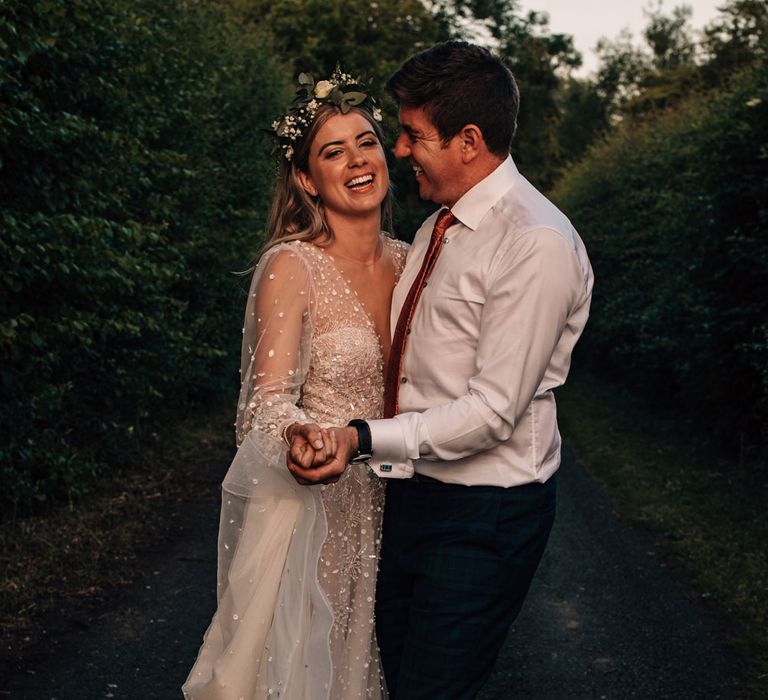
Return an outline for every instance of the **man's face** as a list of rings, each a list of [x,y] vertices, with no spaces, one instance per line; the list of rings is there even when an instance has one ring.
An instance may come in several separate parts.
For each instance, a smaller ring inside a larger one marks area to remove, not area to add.
[[[393,150],[397,158],[407,158],[413,167],[419,187],[420,197],[449,207],[453,205],[461,195],[460,187],[462,161],[460,140],[457,135],[447,143],[443,143],[436,128],[429,119],[422,108],[410,108],[402,107],[399,112],[401,130]]]

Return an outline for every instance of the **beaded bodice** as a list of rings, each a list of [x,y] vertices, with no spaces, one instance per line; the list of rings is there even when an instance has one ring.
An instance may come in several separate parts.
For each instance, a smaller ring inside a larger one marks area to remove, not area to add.
[[[381,416],[383,404],[383,364],[381,342],[367,311],[340,267],[332,256],[309,244],[301,244],[302,249],[313,271],[316,292],[314,299],[314,332],[309,370],[303,387],[301,403],[308,414],[319,423],[343,424],[353,417],[372,418]],[[386,244],[394,260],[398,278],[404,263],[406,246],[386,238]]]

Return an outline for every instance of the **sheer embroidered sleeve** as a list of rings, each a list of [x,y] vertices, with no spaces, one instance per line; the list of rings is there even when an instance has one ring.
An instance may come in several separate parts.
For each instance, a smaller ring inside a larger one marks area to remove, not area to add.
[[[285,243],[266,252],[258,264],[253,277],[246,310],[241,360],[241,386],[236,427],[238,446],[252,429],[279,438],[282,428],[293,422],[307,422],[309,418],[299,405],[302,387],[308,371],[313,320],[313,289],[310,271],[297,246]]]

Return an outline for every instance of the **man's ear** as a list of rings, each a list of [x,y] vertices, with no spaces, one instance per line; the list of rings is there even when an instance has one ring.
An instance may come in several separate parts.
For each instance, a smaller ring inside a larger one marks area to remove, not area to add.
[[[458,137],[460,141],[462,160],[466,163],[470,162],[476,158],[484,148],[486,148],[482,132],[478,126],[470,123],[464,126],[459,132]]]
[[[301,170],[297,168],[297,176],[303,188],[310,196],[315,197],[318,195],[318,190],[314,185],[311,178],[308,174]]]

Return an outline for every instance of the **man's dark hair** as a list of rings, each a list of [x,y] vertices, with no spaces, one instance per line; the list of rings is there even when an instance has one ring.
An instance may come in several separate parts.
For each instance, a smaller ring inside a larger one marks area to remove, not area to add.
[[[438,44],[411,57],[391,77],[385,86],[399,106],[407,108],[422,108],[437,130],[442,140],[446,142],[455,136],[466,125],[472,123],[479,127],[490,151],[497,156],[507,156],[515,132],[519,105],[519,91],[513,76],[507,67],[487,49],[462,41],[453,40]]]

